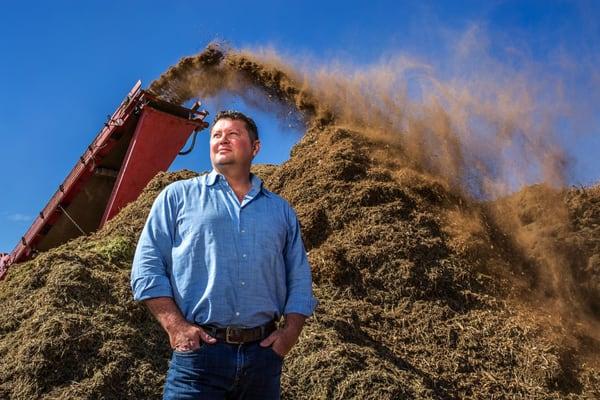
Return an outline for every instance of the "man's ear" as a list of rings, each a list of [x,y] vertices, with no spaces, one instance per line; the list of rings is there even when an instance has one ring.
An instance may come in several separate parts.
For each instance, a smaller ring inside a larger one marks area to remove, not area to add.
[[[253,158],[257,155],[260,150],[261,144],[259,140],[258,139],[253,142],[253,150],[252,155],[253,153]]]

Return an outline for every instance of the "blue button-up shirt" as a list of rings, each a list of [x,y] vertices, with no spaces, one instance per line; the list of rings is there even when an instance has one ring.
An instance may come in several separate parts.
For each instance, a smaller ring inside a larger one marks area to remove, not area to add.
[[[251,175],[251,189],[240,202],[225,178],[214,170],[209,174],[173,183],[165,188],[155,200],[136,249],[131,276],[131,283],[135,300],[144,300],[157,297],[172,297],[187,320],[192,322],[222,326],[254,327],[289,313],[297,313],[310,316],[318,303],[312,293],[310,269],[295,212],[283,198],[265,189],[257,176]]]

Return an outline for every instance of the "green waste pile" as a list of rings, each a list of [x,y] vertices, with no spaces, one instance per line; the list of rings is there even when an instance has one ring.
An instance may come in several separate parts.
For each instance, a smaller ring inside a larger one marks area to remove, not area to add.
[[[269,188],[289,200],[299,214],[320,306],[284,363],[283,399],[503,399],[583,399],[600,398],[599,344],[596,332],[587,329],[598,321],[600,288],[600,187],[557,192],[567,212],[566,225],[550,231],[536,230],[548,240],[569,240],[569,246],[579,257],[570,264],[573,287],[586,293],[572,303],[579,306],[580,324],[565,320],[546,305],[551,304],[535,289],[545,262],[524,251],[518,239],[534,224],[543,224],[544,213],[525,201],[536,188],[527,188],[515,196],[492,203],[478,203],[452,190],[444,181],[404,163],[394,147],[337,121],[322,108],[311,106],[309,94],[277,84],[289,78],[282,72],[263,86],[265,91],[312,113],[306,133],[292,151],[290,159],[280,166],[258,164],[254,170]],[[166,336],[143,306],[133,302],[128,281],[133,251],[153,199],[170,182],[195,176],[191,171],[158,174],[134,204],[129,205],[101,231],[68,243],[12,268],[0,287],[0,399],[159,399],[170,353]],[[512,209],[519,203],[521,229],[517,235],[510,223],[502,224],[496,214]],[[218,56],[205,65],[222,62]],[[560,291],[546,296],[560,299]]]

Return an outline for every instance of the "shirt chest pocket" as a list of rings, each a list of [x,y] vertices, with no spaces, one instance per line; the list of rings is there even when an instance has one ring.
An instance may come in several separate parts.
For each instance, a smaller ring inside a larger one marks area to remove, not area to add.
[[[231,225],[231,222],[227,215],[220,215],[218,211],[207,209],[201,211],[196,209],[189,209],[179,215],[176,226],[176,234],[181,241],[204,242],[210,242],[215,240],[219,233]]]

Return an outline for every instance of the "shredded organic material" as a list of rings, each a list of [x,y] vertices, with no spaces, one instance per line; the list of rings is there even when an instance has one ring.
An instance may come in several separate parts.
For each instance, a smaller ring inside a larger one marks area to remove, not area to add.
[[[284,399],[588,399],[600,397],[600,340],[597,327],[600,310],[600,187],[560,190],[542,186],[527,187],[510,196],[484,202],[471,198],[457,180],[424,165],[406,151],[406,142],[380,129],[359,112],[350,116],[334,102],[328,100],[291,69],[236,52],[211,47],[198,56],[185,58],[150,86],[150,90],[178,104],[196,96],[206,98],[227,90],[253,97],[252,89],[298,110],[308,123],[306,133],[293,149],[289,160],[281,165],[256,165],[253,171],[263,179],[267,187],[289,200],[299,215],[320,304],[285,363],[282,381]],[[196,175],[191,171],[158,174],[139,197],[99,232],[60,246],[12,269],[0,287],[0,398],[32,399],[160,398],[170,352],[167,337],[143,305],[134,303],[128,281],[134,248],[154,198],[168,183]]]

